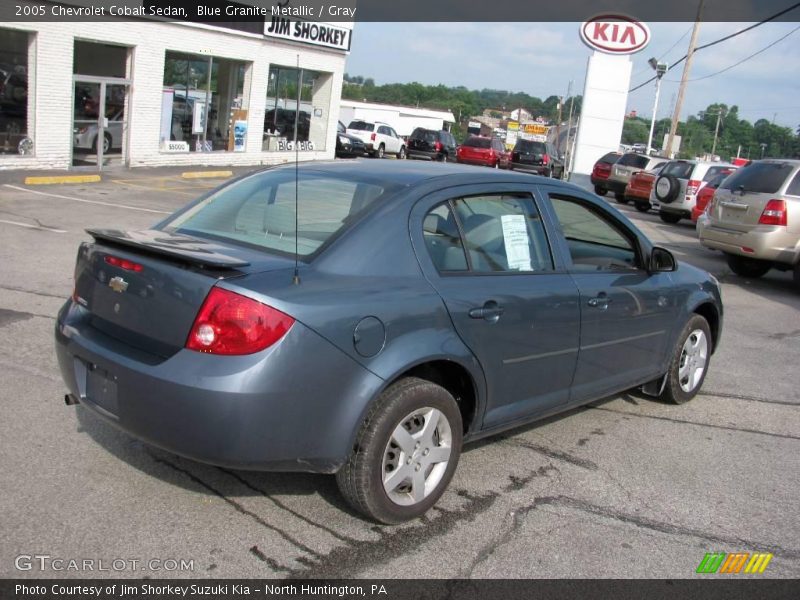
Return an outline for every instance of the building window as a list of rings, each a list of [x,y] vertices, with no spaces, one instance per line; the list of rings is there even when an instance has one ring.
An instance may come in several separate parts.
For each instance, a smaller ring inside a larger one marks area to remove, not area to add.
[[[161,148],[176,151],[244,151],[247,137],[247,111],[244,98],[244,81],[250,63],[221,58],[166,52],[162,99]]]
[[[32,154],[33,144],[29,136],[28,117],[28,69],[29,33],[0,28],[0,154]]]
[[[266,151],[292,151],[296,142],[300,151],[318,151],[325,150],[331,100],[332,74],[304,69],[278,66],[271,66],[269,73],[262,149]]]

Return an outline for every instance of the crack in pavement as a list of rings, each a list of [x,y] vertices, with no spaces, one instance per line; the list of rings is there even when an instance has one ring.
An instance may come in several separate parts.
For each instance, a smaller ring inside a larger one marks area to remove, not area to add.
[[[791,435],[766,432],[758,430],[697,422],[653,415],[640,414],[632,412],[620,411],[591,405],[587,408],[623,415],[659,420],[681,424],[686,424],[698,426],[739,432],[757,434],[772,437],[785,439],[800,440],[800,436]]]
[[[554,450],[545,446],[522,440],[511,438],[497,442],[500,444],[524,448],[538,453],[555,460],[559,460],[589,470],[595,471],[599,468],[597,464],[587,459],[581,458],[565,452]]]
[[[0,285],[0,289],[24,293],[50,298],[55,298],[64,301],[66,301],[68,294],[64,295],[60,295],[37,291],[14,286]]]
[[[398,527],[384,527],[376,526],[372,530],[380,536],[378,540],[360,540],[337,547],[325,556],[318,556],[313,560],[296,561],[306,565],[307,569],[291,569],[288,579],[335,579],[356,577],[358,572],[383,563],[391,559],[417,549],[426,542],[436,539],[449,532],[458,524],[472,522],[480,515],[491,508],[499,496],[495,491],[482,495],[471,495],[465,490],[458,490],[457,495],[465,499],[467,504],[455,510],[450,510],[437,506],[432,507],[440,516],[420,526]]]
[[[752,396],[710,391],[702,391],[697,395],[702,396],[706,396],[731,399],[750,401],[771,404],[793,406],[800,406],[798,403],[789,401],[770,399]]]
[[[530,511],[536,509],[536,502],[534,504],[510,511],[503,527],[499,535],[479,550],[469,567],[459,575],[459,578],[472,578],[475,569],[481,564],[485,562],[495,553],[497,549],[511,541],[523,524],[525,518]]]
[[[532,509],[541,506],[560,506],[603,517],[633,525],[637,527],[671,535],[698,538],[711,543],[737,547],[768,549],[774,554],[783,558],[800,559],[800,550],[788,549],[773,543],[749,540],[740,537],[719,535],[692,528],[659,521],[645,517],[626,513],[567,496],[560,495],[537,498],[532,505],[525,507],[525,516]]]
[[[258,515],[250,511],[234,500],[226,496],[214,487],[186,469],[181,467],[166,459],[154,455],[150,450],[145,450],[157,464],[164,465],[184,475],[197,484],[208,490],[230,505],[238,512],[243,515],[248,516],[260,525],[272,531],[277,534],[290,544],[302,551],[319,559],[323,556],[293,537],[289,534],[277,527],[269,523]]]
[[[359,540],[346,536],[338,532],[307,517],[292,509],[282,502],[271,496],[261,489],[252,484],[239,474],[222,467],[217,467],[217,469],[235,479],[249,489],[259,494],[263,497],[269,500],[279,508],[284,510],[305,523],[326,532],[338,540],[347,543],[354,543]]]

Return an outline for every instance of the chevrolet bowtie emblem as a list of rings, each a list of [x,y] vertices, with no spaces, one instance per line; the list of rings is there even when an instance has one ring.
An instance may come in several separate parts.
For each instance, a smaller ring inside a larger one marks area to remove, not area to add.
[[[129,284],[122,277],[116,276],[109,281],[108,286],[114,291],[118,293],[126,292]]]

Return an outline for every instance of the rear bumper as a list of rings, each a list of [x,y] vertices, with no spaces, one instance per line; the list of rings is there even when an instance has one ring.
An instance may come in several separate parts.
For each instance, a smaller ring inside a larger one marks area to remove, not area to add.
[[[785,228],[764,225],[758,226],[747,232],[740,232],[711,224],[707,216],[701,215],[697,222],[698,235],[702,246],[741,256],[771,261],[788,265],[796,265],[800,259],[800,239],[797,234],[787,233]]]
[[[660,202],[660,211],[670,213],[679,214],[685,217],[691,217],[691,213],[696,203],[696,197],[692,196],[682,196],[669,203]]]
[[[605,180],[604,187],[608,190],[616,194],[622,194],[624,195],[627,184],[627,182],[620,181],[609,178],[610,179]]]
[[[649,191],[645,192],[643,191],[630,188],[626,188],[624,193],[625,199],[635,203],[648,204],[650,203],[650,198]]]
[[[551,169],[551,165],[537,165],[524,163],[512,162],[510,167],[515,170],[533,173],[540,175],[545,175],[549,174]]]
[[[465,164],[478,166],[482,166],[493,167],[497,164],[499,164],[499,160],[492,161],[488,159],[479,159],[465,158],[457,157],[457,162],[461,164]]]
[[[606,177],[605,179],[596,177],[592,175],[590,178],[592,185],[602,187],[608,189],[607,186],[608,180]]]
[[[408,158],[420,159],[427,160],[439,160],[439,153],[435,151],[425,151],[407,148],[406,149],[406,154]]]
[[[281,341],[263,352],[246,356],[213,356],[185,350],[159,362],[88,326],[85,310],[68,301],[57,316],[55,346],[61,374],[69,392],[79,399],[82,405],[112,424],[147,443],[201,462],[241,469],[283,471],[335,472],[348,457],[355,431],[373,395],[380,389],[383,381],[297,321]],[[105,395],[96,392],[98,377],[111,392]]]

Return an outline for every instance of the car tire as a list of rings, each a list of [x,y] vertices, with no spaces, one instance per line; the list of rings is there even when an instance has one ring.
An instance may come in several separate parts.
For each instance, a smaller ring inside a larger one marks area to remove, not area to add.
[[[800,288],[800,262],[799,262],[794,266],[793,273],[793,280],[795,285],[799,290]]]
[[[694,398],[701,388],[708,371],[713,345],[709,324],[702,316],[694,314],[682,330],[674,349],[661,399],[676,404],[683,404]]]
[[[406,158],[406,151],[405,146],[401,146],[401,150],[397,153],[396,157],[401,160]]]
[[[383,392],[370,410],[360,427],[352,453],[335,477],[342,495],[354,509],[371,519],[384,524],[398,524],[421,516],[437,502],[449,483],[457,466],[462,444],[462,421],[459,409],[452,395],[442,387],[426,380],[410,377],[396,382]],[[436,418],[434,430],[427,431],[426,423]],[[446,459],[438,462],[430,462],[429,455]],[[391,474],[401,470],[405,472],[392,478]]]
[[[446,153],[442,153],[444,154],[441,154],[440,161],[446,163],[449,161],[448,156]]]
[[[614,196],[616,201],[621,204],[625,204],[626,202],[625,201],[624,194],[615,191]]]
[[[661,202],[667,204],[673,202],[678,196],[681,190],[681,185],[679,180],[673,175],[663,175],[658,177],[654,183],[654,193],[656,198]]]
[[[637,211],[644,213],[648,212],[650,210],[651,206],[649,202],[648,203],[636,202],[634,205]]]
[[[608,190],[599,185],[595,185],[594,188],[595,193],[600,196],[605,196],[608,192]]]
[[[384,144],[380,144],[376,152],[376,157],[380,159],[383,159],[385,154],[385,148]]]
[[[726,255],[728,266],[735,275],[746,278],[759,278],[765,275],[771,268],[770,262],[740,256],[731,254]]]
[[[670,224],[677,224],[682,218],[682,216],[678,214],[666,212],[659,212],[660,219],[664,222]]]

